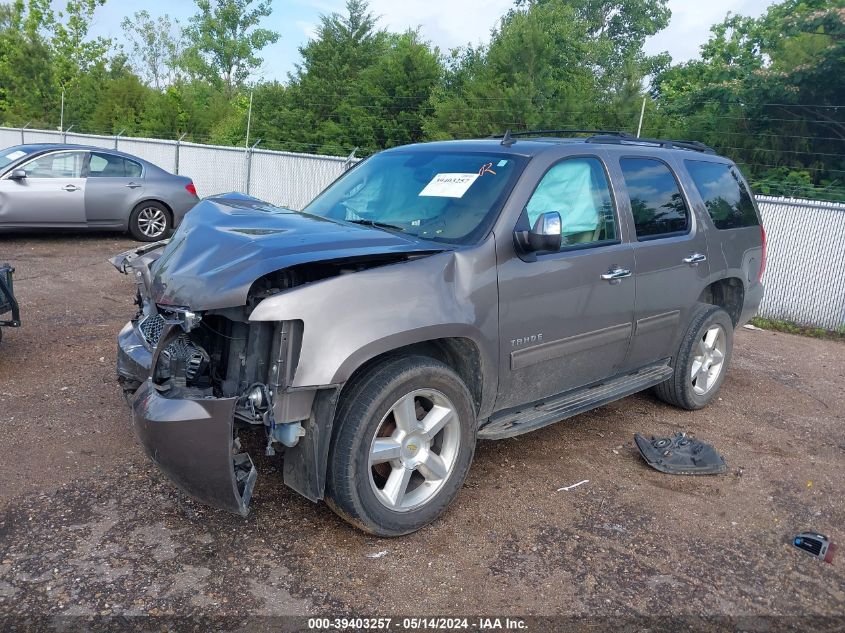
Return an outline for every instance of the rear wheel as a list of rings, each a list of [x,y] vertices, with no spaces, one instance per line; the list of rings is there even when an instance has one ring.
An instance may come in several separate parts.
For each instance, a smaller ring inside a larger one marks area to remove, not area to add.
[[[349,387],[339,407],[327,478],[327,502],[342,518],[365,531],[382,536],[398,536],[417,530],[439,517],[457,494],[466,477],[474,453],[475,439],[475,414],[471,396],[460,378],[443,363],[426,357],[394,358],[376,367]]]
[[[130,215],[129,224],[129,231],[136,240],[148,242],[158,241],[166,237],[172,226],[170,211],[162,204],[154,201],[146,201],[137,205]]]
[[[671,378],[655,387],[655,393],[661,400],[684,409],[693,410],[702,408],[715,399],[723,381],[731,358],[734,329],[730,316],[720,307],[708,304],[699,304],[694,311],[689,327],[681,342],[673,363],[674,373]]]

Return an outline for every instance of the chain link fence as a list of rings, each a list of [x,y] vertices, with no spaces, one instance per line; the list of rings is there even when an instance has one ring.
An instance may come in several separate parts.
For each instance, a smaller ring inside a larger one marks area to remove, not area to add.
[[[766,292],[759,314],[767,318],[791,321],[801,324],[835,330],[845,327],[845,210],[845,204],[797,199],[756,196],[767,235],[767,266],[763,280],[766,286]]]
[[[279,206],[300,209],[351,165],[351,160],[337,157],[217,146],[166,140],[67,133],[56,131],[0,127],[0,148],[23,143],[67,142],[121,150],[149,161],[169,171],[192,177],[200,195],[205,196],[232,191],[242,191]],[[768,289],[760,311],[761,316],[836,330],[845,326],[845,276],[839,273],[845,270],[845,204],[757,196],[768,239],[768,263],[764,281]]]

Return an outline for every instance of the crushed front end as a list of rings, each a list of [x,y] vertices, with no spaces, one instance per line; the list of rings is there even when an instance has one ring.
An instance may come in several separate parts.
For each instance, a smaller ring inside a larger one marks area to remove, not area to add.
[[[111,261],[120,270],[134,277],[137,287],[138,314],[120,331],[117,367],[118,377],[131,407],[134,428],[147,454],[181,489],[202,502],[246,516],[257,473],[249,455],[241,450],[236,430],[245,427],[263,427],[267,453],[272,455],[278,445],[295,446],[304,432],[300,421],[308,417],[313,398],[287,393],[302,332],[302,322],[249,323],[247,307],[193,312],[187,307],[156,304],[151,297],[149,267],[161,252],[162,244],[158,249],[147,247],[120,255]]]

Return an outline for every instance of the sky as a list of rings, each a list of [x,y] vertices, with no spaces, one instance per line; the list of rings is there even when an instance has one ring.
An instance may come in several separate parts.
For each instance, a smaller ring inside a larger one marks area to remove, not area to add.
[[[512,0],[370,0],[371,12],[381,17],[380,24],[394,31],[420,27],[423,37],[444,50],[469,43],[477,44],[488,40],[490,31],[513,4]],[[646,45],[646,52],[652,54],[667,50],[676,63],[697,57],[701,45],[708,39],[710,26],[723,18],[729,12],[758,17],[773,0],[668,0],[673,15],[669,27],[649,40]],[[273,0],[273,13],[262,25],[281,33],[280,41],[262,51],[264,63],[257,78],[284,81],[299,60],[298,48],[313,35],[321,14],[343,11],[345,0]],[[144,8],[153,16],[165,13],[185,23],[196,10],[192,0],[109,0],[96,11],[92,34],[111,37],[120,42],[122,33],[120,23],[124,17]],[[64,3],[54,0],[55,5]]]

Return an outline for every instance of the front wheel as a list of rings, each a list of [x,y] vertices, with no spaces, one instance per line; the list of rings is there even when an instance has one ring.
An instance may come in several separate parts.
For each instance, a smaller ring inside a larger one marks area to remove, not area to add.
[[[170,212],[163,204],[153,201],[139,203],[133,210],[129,219],[129,231],[137,241],[154,242],[165,238],[172,227],[172,222]]]
[[[467,475],[475,447],[475,411],[469,391],[459,377],[443,363],[427,357],[415,356],[390,360],[377,366],[349,387],[339,406],[327,477],[327,501],[330,507],[346,521],[370,533],[382,536],[398,536],[418,530],[441,515],[457,494]]]
[[[663,401],[684,409],[693,410],[703,408],[715,398],[724,380],[732,354],[734,328],[730,316],[720,307],[708,304],[698,304],[693,312],[690,324],[681,342],[673,363],[674,373],[671,378],[655,387],[655,394]]]

